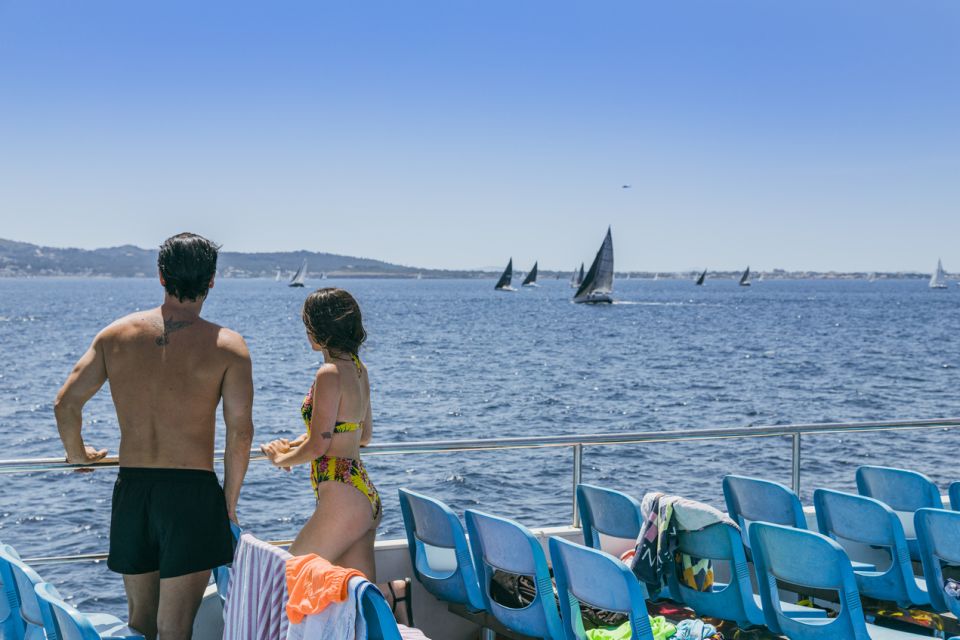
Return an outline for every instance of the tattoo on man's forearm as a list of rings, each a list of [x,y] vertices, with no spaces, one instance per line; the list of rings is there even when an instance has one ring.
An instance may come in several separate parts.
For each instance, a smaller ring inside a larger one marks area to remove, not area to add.
[[[193,321],[174,321],[172,317],[163,320],[163,331],[162,335],[156,338],[156,342],[157,346],[165,346],[169,344],[169,335],[191,325]]]
[[[322,439],[332,439],[333,435],[332,432],[323,432],[320,434]]]

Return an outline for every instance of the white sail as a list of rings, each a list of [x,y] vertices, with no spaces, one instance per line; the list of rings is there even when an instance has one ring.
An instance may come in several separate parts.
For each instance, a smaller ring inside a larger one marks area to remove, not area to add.
[[[574,297],[574,302],[613,302],[609,295],[612,291],[614,275],[614,261],[611,229],[609,227],[605,238],[589,270],[586,274]]]
[[[281,280],[281,271],[278,269],[276,274],[275,281],[278,282]]]
[[[301,265],[289,282],[288,286],[293,287],[303,287],[307,273],[307,261],[305,258]]]
[[[948,285],[946,279],[946,275],[942,265],[942,261],[938,259],[937,267],[930,280],[929,285],[930,288],[939,289],[946,289]]]

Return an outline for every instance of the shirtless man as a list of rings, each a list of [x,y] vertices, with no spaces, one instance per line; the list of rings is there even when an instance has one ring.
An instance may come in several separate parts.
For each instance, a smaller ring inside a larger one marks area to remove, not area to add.
[[[128,601],[130,625],[151,640],[190,640],[195,616],[213,568],[232,561],[232,538],[229,521],[237,522],[236,507],[247,467],[253,434],[252,413],[253,391],[251,361],[241,335],[200,318],[201,308],[214,280],[219,247],[201,236],[183,233],[170,238],[161,245],[158,261],[160,281],[166,292],[161,307],[123,317],[102,330],[74,368],[56,398],[55,417],[69,464],[90,464],[103,459],[108,451],[85,445],[81,435],[82,407],[108,380],[120,427],[119,470],[113,493],[108,568],[123,575]],[[222,398],[226,431],[226,446],[223,489],[213,471],[215,412]]]

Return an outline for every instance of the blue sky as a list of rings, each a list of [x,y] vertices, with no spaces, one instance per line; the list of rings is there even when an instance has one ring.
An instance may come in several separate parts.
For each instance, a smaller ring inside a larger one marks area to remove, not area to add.
[[[940,255],[948,269],[960,270],[960,8],[955,0],[644,1],[536,2],[523,0],[324,2],[0,0],[0,236],[56,246],[154,245],[184,228],[204,233],[235,251],[307,249],[374,257],[409,265],[452,268],[500,265],[511,255],[522,269],[538,258],[542,267],[567,269],[593,255],[608,224],[613,224],[618,269],[670,270],[701,268],[930,270]]]

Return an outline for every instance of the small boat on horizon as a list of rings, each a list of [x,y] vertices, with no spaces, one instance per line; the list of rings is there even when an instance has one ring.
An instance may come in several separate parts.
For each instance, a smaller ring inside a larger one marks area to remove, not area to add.
[[[512,264],[512,258],[510,258],[507,266],[497,282],[495,286],[495,290],[500,291],[508,291],[512,292],[517,290],[511,286],[512,282],[513,267]]]
[[[605,238],[581,284],[574,295],[573,302],[593,304],[602,303],[612,303],[614,299],[609,295],[612,291],[614,275],[614,260],[611,228],[609,226]]]
[[[537,281],[538,273],[538,262],[535,261],[534,265],[530,271],[527,275],[522,283],[522,287],[538,287]]]
[[[707,274],[707,269],[704,269],[703,271],[696,280],[695,283],[696,286],[701,286],[704,284],[705,278]]]
[[[739,281],[739,286],[743,287],[747,286],[751,286],[750,277],[750,267],[748,266],[742,275]]]
[[[281,280],[281,270],[278,269],[276,274],[275,281],[276,282],[280,282]]]
[[[294,274],[288,284],[289,287],[301,288],[305,286],[305,281],[307,273],[307,260],[304,258],[300,267]]]
[[[945,272],[942,265],[942,260],[938,259],[937,267],[929,282],[929,287],[932,289],[947,289],[948,285]]]
[[[579,272],[575,267],[570,283],[570,288],[579,288],[583,280],[584,276],[584,263],[580,263]]]

